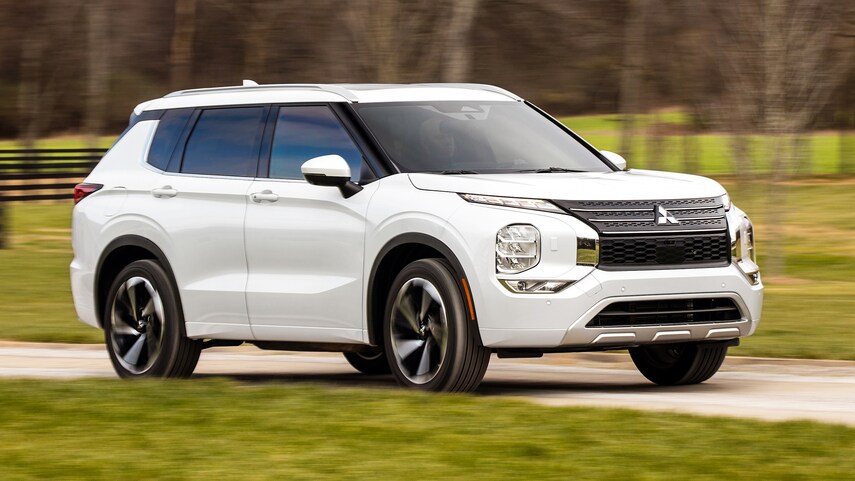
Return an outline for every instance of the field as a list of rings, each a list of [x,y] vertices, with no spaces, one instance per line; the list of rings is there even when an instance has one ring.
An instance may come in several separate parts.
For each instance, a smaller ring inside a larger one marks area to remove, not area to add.
[[[505,399],[457,395],[437,395],[378,389],[321,388],[308,385],[290,386],[273,383],[242,383],[220,379],[201,379],[193,382],[51,381],[0,381],[0,460],[4,480],[33,479],[363,479],[630,479],[712,479],[849,479],[855,467],[855,429],[804,422],[770,423],[744,420],[581,408],[547,408]]]
[[[801,176],[790,182],[784,237],[787,255],[785,276],[763,279],[767,288],[763,319],[758,333],[730,352],[741,355],[846,359],[855,360],[855,345],[848,334],[855,320],[855,212],[849,207],[855,204],[855,178]],[[78,322],[73,311],[68,283],[68,265],[72,257],[70,249],[70,203],[56,204],[15,204],[7,206],[11,248],[0,251],[0,306],[0,338],[29,341],[102,342],[101,333]],[[769,208],[765,201],[770,185],[755,180],[737,190],[732,176],[725,173],[713,175],[730,189],[734,201],[750,214],[756,225],[761,267],[765,258],[764,244],[770,234],[766,221]],[[603,148],[617,143],[615,116],[592,116],[564,120],[588,138],[604,135]],[[837,136],[817,135],[812,141],[824,146],[815,155],[829,152],[828,167],[839,161],[831,155]],[[39,146],[79,147],[84,145],[82,138],[69,137],[42,141]],[[716,172],[722,169],[714,153],[702,159],[702,171]],[[726,148],[724,137],[712,135],[706,137],[724,155]],[[677,112],[661,117],[677,126],[683,121]],[[113,139],[104,137],[101,142],[108,145]],[[6,141],[0,148],[13,146]]]
[[[855,361],[855,344],[847,334],[855,320],[855,216],[848,206],[855,205],[855,188],[847,181],[818,181],[791,186],[789,214],[786,231],[787,261],[785,277],[764,279],[767,287],[763,320],[757,335],[744,340],[743,345],[731,351],[738,355],[847,359]],[[31,341],[102,342],[101,332],[75,320],[68,282],[68,265],[72,256],[70,250],[70,204],[15,204],[9,208],[12,248],[0,251],[0,302],[4,307],[0,312],[0,338]],[[764,257],[763,244],[766,232],[764,209],[758,196],[751,196],[752,201],[741,203],[757,224],[758,248],[762,267]]]

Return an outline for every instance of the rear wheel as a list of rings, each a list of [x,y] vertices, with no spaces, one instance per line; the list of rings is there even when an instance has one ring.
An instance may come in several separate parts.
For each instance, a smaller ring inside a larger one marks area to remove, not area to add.
[[[390,374],[390,369],[389,364],[385,353],[382,348],[373,348],[375,349],[358,352],[343,352],[344,356],[351,366],[363,373],[371,375],[384,374]]]
[[[163,268],[154,260],[140,260],[130,264],[117,275],[108,293],[104,316],[104,327],[107,349],[115,371],[122,378],[170,377],[189,377],[197,364],[201,349],[201,342],[188,339],[183,334],[183,316],[178,304],[178,298],[176,290]]]
[[[683,385],[700,383],[709,379],[717,372],[726,356],[728,346],[723,344],[681,344],[654,346],[644,346],[629,349],[631,357],[639,371],[649,380],[659,385]]]
[[[431,391],[466,392],[475,390],[480,383],[489,364],[490,350],[481,346],[477,333],[477,324],[467,316],[464,300],[451,267],[446,261],[438,259],[422,259],[409,264],[399,273],[392,285],[386,307],[384,329],[385,351],[389,358],[389,365],[396,380],[404,386]]]

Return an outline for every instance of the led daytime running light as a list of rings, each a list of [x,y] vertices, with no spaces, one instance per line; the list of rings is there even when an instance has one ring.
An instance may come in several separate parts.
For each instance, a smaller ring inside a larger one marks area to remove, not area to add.
[[[519,198],[511,197],[502,197],[473,194],[460,194],[461,197],[468,202],[481,204],[497,206],[518,208],[559,213],[564,213],[561,209],[554,204],[546,200],[538,199]]]

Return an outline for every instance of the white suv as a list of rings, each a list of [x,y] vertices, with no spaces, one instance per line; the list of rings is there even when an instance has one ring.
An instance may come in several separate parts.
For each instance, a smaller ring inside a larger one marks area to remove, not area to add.
[[[120,377],[189,377],[204,347],[251,343],[263,349],[340,351],[355,368],[366,373],[392,373],[400,384],[428,390],[469,391],[478,387],[493,351],[500,357],[540,357],[543,353],[627,349],[641,372],[658,384],[702,383],[717,371],[729,347],[753,333],[760,319],[763,289],[756,266],[752,225],[716,181],[689,175],[628,169],[619,155],[599,151],[537,107],[498,87],[470,84],[366,85],[254,85],[244,86],[180,91],[136,106],[128,128],[75,193],[71,281],[77,314],[83,322],[103,328],[112,363]]]

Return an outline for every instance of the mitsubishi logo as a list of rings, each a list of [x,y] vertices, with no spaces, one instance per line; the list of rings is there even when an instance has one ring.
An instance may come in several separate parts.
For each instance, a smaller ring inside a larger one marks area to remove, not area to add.
[[[657,205],[654,210],[655,216],[655,223],[658,225],[675,224],[679,224],[679,221],[661,205]]]

